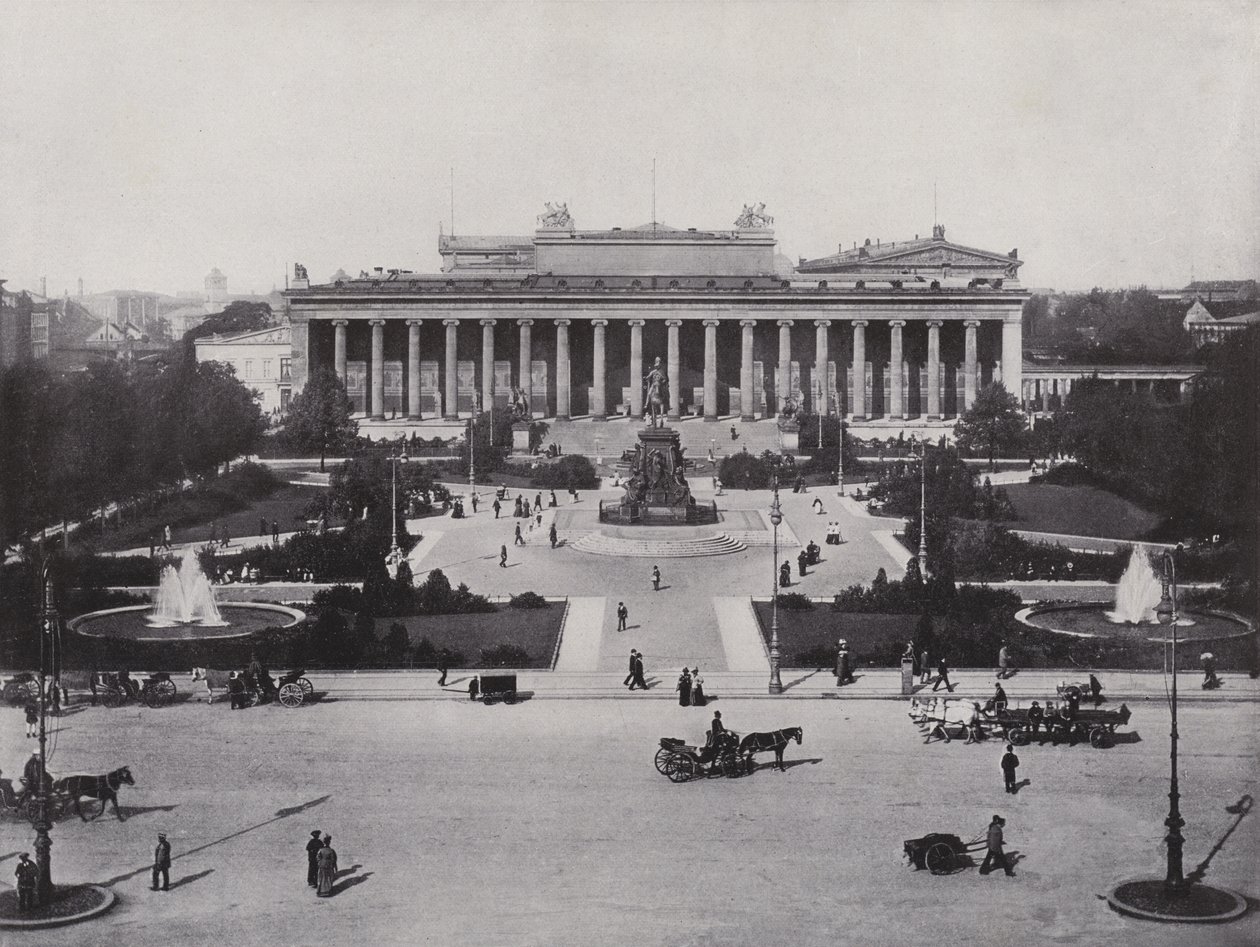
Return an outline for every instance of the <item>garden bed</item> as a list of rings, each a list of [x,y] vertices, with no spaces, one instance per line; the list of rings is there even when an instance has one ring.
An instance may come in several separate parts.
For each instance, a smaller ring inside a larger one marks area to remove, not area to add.
[[[892,667],[897,665],[906,643],[914,637],[918,615],[840,612],[823,603],[806,612],[779,608],[778,627],[782,666],[790,668],[834,667],[837,642],[841,637],[847,640],[856,666]],[[754,609],[768,648],[771,623],[771,602],[754,602]]]
[[[426,638],[434,651],[419,651],[414,659],[419,666],[431,665],[428,655],[446,648],[452,657],[451,666],[483,667],[482,652],[503,645],[511,645],[524,651],[528,659],[503,665],[524,668],[546,669],[551,667],[567,606],[567,602],[548,602],[544,608],[519,609],[501,605],[496,612],[455,615],[427,615],[376,619],[375,628],[378,639],[384,639],[393,623],[400,623],[406,628],[411,646],[415,648]]]
[[[1003,486],[1018,516],[1018,521],[1005,523],[1008,528],[1072,535],[1090,536],[1124,540],[1143,540],[1161,524],[1162,518],[1130,501],[1098,487],[1083,485],[1064,486],[1048,484],[1009,484]]]

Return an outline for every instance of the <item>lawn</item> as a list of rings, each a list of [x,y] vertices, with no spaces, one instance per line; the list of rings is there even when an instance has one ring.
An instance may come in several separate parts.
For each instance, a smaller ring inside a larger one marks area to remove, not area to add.
[[[1160,524],[1161,517],[1105,490],[1090,486],[1065,486],[1042,484],[1011,484],[1003,487],[1015,508],[1019,520],[1005,524],[1011,528],[1074,535],[1102,537],[1124,540],[1142,540]]]
[[[856,666],[896,667],[907,641],[912,639],[918,617],[914,615],[837,612],[824,602],[807,611],[796,611],[780,608],[778,614],[778,630],[783,667],[810,668],[834,666],[837,642],[841,637],[847,640]],[[754,608],[760,622],[762,633],[768,644],[771,621],[771,606],[769,602],[754,602]]]
[[[414,616],[399,618],[381,618],[376,621],[376,635],[383,640],[394,621],[406,626],[411,644],[417,646],[424,637],[437,649],[445,648],[453,654],[463,655],[463,662],[452,660],[452,666],[482,666],[482,650],[505,644],[521,647],[529,654],[529,661],[521,666],[533,668],[550,668],[567,605],[563,602],[549,602],[544,609],[515,609],[502,604],[497,612],[458,615]]]

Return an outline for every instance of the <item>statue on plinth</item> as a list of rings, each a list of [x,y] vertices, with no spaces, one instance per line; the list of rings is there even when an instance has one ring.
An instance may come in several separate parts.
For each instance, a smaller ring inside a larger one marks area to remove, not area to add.
[[[513,386],[511,390],[512,394],[511,401],[512,416],[514,423],[524,422],[529,419],[529,404],[528,399],[523,388]]]
[[[656,428],[662,426],[666,415],[669,390],[669,383],[667,374],[661,364],[660,358],[656,357],[652,367],[644,377],[644,383],[645,394],[644,403],[650,417],[650,427]]]
[[[573,229],[573,222],[567,206],[567,202],[558,202],[554,208],[551,202],[545,202],[545,214],[538,216],[537,220],[542,229]]]

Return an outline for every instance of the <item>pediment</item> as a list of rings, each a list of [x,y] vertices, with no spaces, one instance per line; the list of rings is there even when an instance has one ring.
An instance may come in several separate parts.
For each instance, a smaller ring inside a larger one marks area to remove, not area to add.
[[[962,266],[1006,267],[1019,262],[1007,256],[950,244],[936,244],[928,247],[913,247],[901,252],[895,252],[882,255],[877,262],[884,264],[895,264],[899,266],[927,266],[938,267],[943,265]]]

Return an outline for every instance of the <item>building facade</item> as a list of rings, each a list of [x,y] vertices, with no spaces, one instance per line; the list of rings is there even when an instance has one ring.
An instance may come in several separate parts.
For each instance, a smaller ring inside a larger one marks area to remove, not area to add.
[[[264,414],[280,414],[288,410],[292,388],[290,367],[291,363],[292,345],[289,326],[281,325],[234,335],[213,335],[197,339],[194,344],[197,362],[215,361],[231,366],[240,381],[259,395],[259,403]]]
[[[853,248],[793,266],[778,255],[771,217],[747,206],[732,230],[682,230],[655,223],[630,229],[578,231],[563,204],[544,215],[532,237],[439,237],[443,272],[430,274],[383,270],[312,286],[300,266],[287,294],[292,332],[292,381],[295,394],[314,369],[334,369],[365,419],[452,420],[492,404],[505,408],[519,388],[535,417],[605,419],[643,413],[642,377],[657,357],[669,375],[669,419],[691,415],[747,421],[776,416],[786,404],[846,417],[857,425],[951,424],[984,384],[1000,379],[1015,394],[1022,391],[1021,307],[1028,294],[1019,285],[1017,253],[994,253],[950,242],[939,225],[930,238]]]

